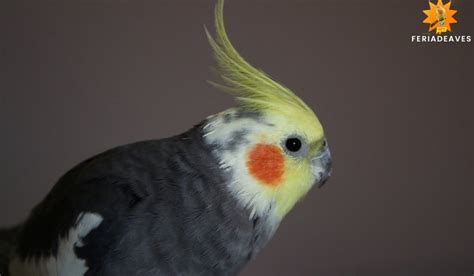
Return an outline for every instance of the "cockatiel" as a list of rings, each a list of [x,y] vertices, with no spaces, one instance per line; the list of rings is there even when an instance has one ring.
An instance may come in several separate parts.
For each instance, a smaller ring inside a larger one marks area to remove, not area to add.
[[[436,8],[436,12],[437,24],[438,22],[440,26],[443,26],[445,23],[447,13],[446,12],[445,8],[442,6],[437,6]]]
[[[314,184],[323,185],[331,173],[331,157],[322,126],[313,111],[291,91],[245,61],[234,48],[228,38],[223,23],[223,0],[218,0],[216,7],[216,37],[212,36],[206,31],[225,85],[219,85],[234,94],[239,102],[239,106],[211,116],[186,132],[170,138],[139,142],[114,148],[82,162],[63,175],[47,196],[31,213],[28,219],[20,226],[0,232],[0,272],[2,276],[45,275],[99,275],[103,276],[132,275],[235,275],[251,260],[270,239],[283,218]]]

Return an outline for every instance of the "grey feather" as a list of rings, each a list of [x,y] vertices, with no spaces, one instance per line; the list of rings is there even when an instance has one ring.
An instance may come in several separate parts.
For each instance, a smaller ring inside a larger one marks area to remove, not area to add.
[[[87,275],[235,275],[263,246],[272,236],[274,229],[266,225],[265,218],[250,218],[250,211],[239,206],[236,199],[228,190],[230,175],[219,168],[219,163],[213,152],[213,148],[203,140],[203,123],[183,134],[167,139],[140,142],[116,148],[84,161],[64,175],[49,194],[33,211],[18,235],[15,254],[20,260],[54,257],[58,254],[58,240],[65,237],[80,213],[88,212],[96,213],[103,217],[103,222],[82,239],[83,246],[74,248],[78,258],[85,260],[88,268]]]

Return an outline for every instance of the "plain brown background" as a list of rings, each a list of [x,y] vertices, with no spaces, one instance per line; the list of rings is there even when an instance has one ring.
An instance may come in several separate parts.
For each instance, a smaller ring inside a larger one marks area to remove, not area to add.
[[[427,33],[422,12],[428,5],[427,0],[352,0],[317,0],[309,1],[281,0],[228,0],[226,4],[226,21],[231,39],[245,57],[290,87],[315,109],[325,127],[334,158],[333,178],[323,189],[315,189],[288,216],[269,245],[244,271],[243,275],[471,275],[474,271],[474,133],[473,44],[411,43],[411,35]],[[3,0],[0,6],[0,163],[0,227],[22,222],[32,207],[43,198],[61,174],[83,159],[111,147],[135,141],[169,136],[184,131],[207,116],[232,106],[234,101],[226,94],[217,91],[205,81],[217,79],[212,70],[213,60],[204,32],[203,24],[212,27],[213,0],[69,0],[39,1]],[[453,34],[474,35],[474,0],[457,0],[453,2],[459,23],[453,26]]]

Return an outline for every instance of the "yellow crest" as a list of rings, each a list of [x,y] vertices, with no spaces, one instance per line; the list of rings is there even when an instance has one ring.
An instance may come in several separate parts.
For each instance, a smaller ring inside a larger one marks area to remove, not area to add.
[[[235,95],[238,101],[246,108],[263,111],[272,111],[311,120],[317,119],[313,111],[298,97],[288,88],[278,83],[265,73],[249,64],[237,51],[230,42],[225,29],[223,16],[224,0],[218,0],[215,10],[216,39],[214,39],[206,28],[206,32],[210,44],[214,52],[218,64],[218,68],[225,85],[214,84],[219,87],[224,89]]]

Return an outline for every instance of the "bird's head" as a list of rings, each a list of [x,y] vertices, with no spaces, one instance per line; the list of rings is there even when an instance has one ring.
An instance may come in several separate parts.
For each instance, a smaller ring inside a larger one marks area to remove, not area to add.
[[[214,146],[214,152],[219,160],[221,168],[229,172],[232,179],[229,183],[229,189],[243,205],[251,211],[252,216],[270,214],[278,220],[284,217],[299,199],[303,197],[314,184],[322,186],[331,174],[331,157],[322,126],[315,114],[305,103],[290,90],[272,79],[266,74],[245,61],[232,45],[225,31],[223,20],[223,0],[219,0],[216,9],[216,34],[215,39],[207,32],[210,44],[213,48],[221,76],[225,83],[224,85],[216,85],[234,94],[240,104],[237,108],[233,108],[209,117],[204,127],[204,134],[206,142]]]

